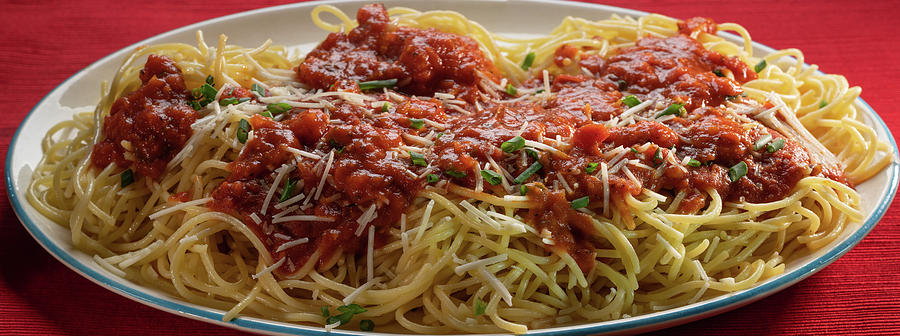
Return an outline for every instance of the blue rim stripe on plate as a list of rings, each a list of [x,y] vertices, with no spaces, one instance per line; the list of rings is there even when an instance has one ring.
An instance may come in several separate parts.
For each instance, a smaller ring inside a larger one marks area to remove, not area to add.
[[[283,5],[253,10],[212,19],[192,24],[137,42],[96,61],[68,78],[48,93],[30,110],[17,129],[10,142],[5,165],[7,194],[16,214],[27,230],[51,255],[73,270],[97,284],[132,300],[172,313],[197,320],[249,331],[285,334],[338,335],[374,334],[366,332],[354,332],[336,329],[326,333],[323,328],[267,320],[250,317],[239,317],[229,322],[222,322],[224,313],[211,308],[199,308],[139,290],[136,285],[123,278],[110,278],[76,259],[53,241],[25,214],[21,198],[16,189],[17,184],[12,175],[12,160],[21,129],[39,106],[60,87],[68,83],[97,64],[105,62],[150,40],[241,16],[247,16],[296,7],[313,7],[320,4],[354,2],[350,1],[327,1]],[[863,239],[882,218],[895,197],[900,169],[899,163],[893,162],[885,169],[888,176],[889,190],[873,210],[871,217],[843,242],[820,257],[790,272],[785,273],[754,287],[683,307],[625,319],[529,331],[528,335],[577,335],[614,332],[636,331],[642,329],[654,329],[660,325],[673,326],[695,317],[708,317],[756,301],[781,290],[812,275],[845,254]],[[880,130],[885,133],[893,149],[894,158],[900,156],[896,142],[883,119],[861,98],[856,99],[872,112],[871,116]],[[647,15],[647,12],[610,6],[582,3],[569,3],[575,7],[599,8],[637,16]],[[753,47],[770,52],[775,50],[754,40]]]

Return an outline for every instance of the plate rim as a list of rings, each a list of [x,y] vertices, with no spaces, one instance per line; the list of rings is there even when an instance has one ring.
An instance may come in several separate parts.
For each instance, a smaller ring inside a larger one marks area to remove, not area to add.
[[[175,297],[170,298],[158,296],[140,289],[154,289],[119,277],[112,278],[83,263],[54,242],[25,212],[22,202],[28,202],[17,192],[18,182],[13,178],[12,159],[17,151],[19,137],[24,125],[34,116],[34,112],[63,87],[69,86],[84,73],[149,41],[215,23],[291,8],[313,7],[326,4],[356,3],[360,0],[325,0],[279,5],[250,10],[213,18],[176,28],[147,38],[119,49],[93,62],[70,76],[52,89],[36,103],[21,121],[10,141],[5,164],[5,177],[7,196],[16,216],[36,242],[60,262],[83,277],[100,286],[132,301],[183,317],[212,324],[245,331],[278,334],[339,335],[378,334],[371,332],[362,332],[338,329],[327,331],[322,327],[270,320],[262,318],[241,316],[229,321],[222,321],[224,312],[190,303]],[[625,319],[587,323],[576,325],[529,330],[527,335],[574,335],[647,331],[673,326],[719,314],[755,302],[778,292],[816,273],[847,253],[867,235],[883,217],[896,195],[900,178],[900,164],[894,161],[884,168],[888,179],[888,190],[873,209],[870,217],[842,242],[821,256],[791,271],[753,287],[689,305]],[[877,112],[860,96],[853,101],[862,105],[876,128],[884,132],[890,143],[893,158],[900,156],[900,150],[888,126]],[[578,7],[601,8],[637,16],[649,15],[649,12],[622,7],[580,2],[566,2],[566,6]],[[777,50],[756,41],[752,41],[753,48],[770,53]],[[515,2],[550,3],[560,3],[550,0],[516,0]],[[496,2],[489,1],[466,1],[468,2]]]

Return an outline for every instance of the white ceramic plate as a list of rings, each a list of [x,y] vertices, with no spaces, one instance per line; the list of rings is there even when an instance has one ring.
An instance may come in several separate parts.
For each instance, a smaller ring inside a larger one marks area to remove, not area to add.
[[[17,215],[34,238],[55,257],[74,271],[108,289],[140,303],[189,318],[255,332],[275,334],[326,334],[323,328],[278,322],[249,317],[241,317],[229,322],[222,322],[223,311],[187,303],[164,292],[140,286],[118,277],[101,268],[86,254],[73,248],[68,231],[38,213],[24,198],[32,169],[41,158],[40,140],[52,124],[72,117],[68,107],[94,105],[99,99],[99,82],[110,79],[126,55],[138,45],[174,42],[193,43],[195,30],[202,29],[207,36],[228,35],[230,44],[255,46],[270,38],[280,44],[310,49],[327,35],[308,20],[312,8],[322,3],[303,3],[250,11],[211,20],[188,26],[142,41],[99,60],[71,77],[43,98],[25,119],[12,139],[6,163],[6,176],[9,199]],[[883,216],[895,194],[900,166],[893,162],[888,168],[857,188],[861,195],[865,221],[846,230],[838,240],[813,254],[789,264],[785,273],[767,280],[755,287],[683,307],[625,319],[530,331],[531,334],[574,335],[608,333],[630,333],[664,328],[696,320],[743,306],[779,291],[817,272],[847,252],[861,240]],[[458,11],[479,22],[492,31],[504,33],[547,33],[566,15],[602,19],[614,13],[635,16],[647,15],[643,12],[611,7],[585,4],[542,1],[517,1],[515,5],[493,1],[385,1],[387,6],[406,6],[421,10],[450,9]],[[867,123],[876,129],[880,138],[891,143],[897,158],[897,147],[885,124],[863,100],[859,99],[854,103],[865,117]],[[333,3],[351,15],[364,3],[358,0]],[[766,55],[774,50],[760,44],[754,44],[755,54]],[[732,35],[722,35],[735,41],[741,40]],[[331,334],[350,334],[335,329]]]

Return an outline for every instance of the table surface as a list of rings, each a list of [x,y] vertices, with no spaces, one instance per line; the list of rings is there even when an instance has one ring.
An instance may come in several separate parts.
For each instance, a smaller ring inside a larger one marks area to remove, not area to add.
[[[5,156],[11,136],[31,108],[57,85],[97,59],[133,43],[188,24],[246,10],[280,4],[287,1],[236,1],[232,0],[179,2],[155,1],[2,1],[0,14],[0,92],[7,105],[5,118],[0,119],[0,146]],[[701,1],[687,5],[682,1],[613,0],[606,4],[665,14],[682,19],[694,16],[708,16],[719,22],[738,22],[750,31],[754,39],[775,48],[798,48],[804,51],[808,62],[818,64],[824,72],[844,74],[851,84],[864,88],[862,96],[880,115],[891,129],[900,129],[900,117],[897,78],[900,67],[900,44],[895,40],[900,33],[900,1],[814,1],[806,2],[767,0],[744,2]],[[877,334],[900,333],[900,208],[893,205],[878,225],[857,247],[823,271],[777,294],[746,307],[697,322],[665,330],[667,334]],[[229,335],[241,332],[180,317],[138,304],[89,282],[54,259],[27,234],[4,197],[0,202],[0,334],[89,335],[103,334]]]

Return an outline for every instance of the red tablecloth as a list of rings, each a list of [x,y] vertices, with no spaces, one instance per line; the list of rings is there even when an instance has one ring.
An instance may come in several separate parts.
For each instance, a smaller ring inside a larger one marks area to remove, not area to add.
[[[0,89],[5,117],[0,120],[0,144],[5,155],[11,136],[30,109],[55,86],[95,60],[142,39],[192,23],[245,10],[278,4],[286,1],[183,1],[170,3],[165,1],[5,1],[0,8]],[[819,64],[824,72],[844,74],[851,84],[864,88],[863,97],[894,130],[900,129],[898,82],[900,63],[900,1],[816,1],[804,2],[771,0],[747,2],[704,1],[688,5],[683,1],[615,0],[607,4],[666,14],[673,17],[709,16],[720,22],[739,22],[751,32],[754,39],[776,48],[798,47],[805,52],[808,62]],[[823,271],[778,294],[741,309],[664,331],[675,334],[900,334],[900,208],[893,206],[871,233],[856,248]],[[18,221],[6,200],[1,200],[0,211],[0,334],[122,334],[207,335],[240,334],[233,330],[183,318],[138,304],[97,286],[59,263],[33,241]]]

